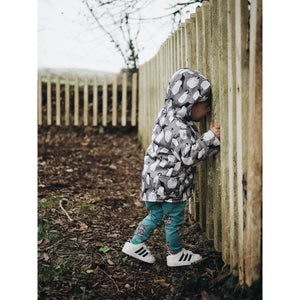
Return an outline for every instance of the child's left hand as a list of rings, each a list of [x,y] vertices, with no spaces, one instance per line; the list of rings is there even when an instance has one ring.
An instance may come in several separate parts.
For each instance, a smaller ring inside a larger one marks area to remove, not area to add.
[[[211,129],[220,141],[220,126],[219,124],[214,126],[212,121],[210,124],[210,131]]]

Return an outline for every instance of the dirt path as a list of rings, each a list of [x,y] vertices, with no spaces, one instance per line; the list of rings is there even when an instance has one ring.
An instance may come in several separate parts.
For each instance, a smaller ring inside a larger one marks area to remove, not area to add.
[[[192,222],[187,212],[182,234],[185,248],[202,254],[204,261],[197,265],[181,268],[167,268],[166,263],[166,247],[163,227],[156,229],[147,243],[157,261],[153,266],[128,257],[121,252],[124,243],[132,234],[136,226],[146,215],[145,205],[139,201],[140,177],[143,160],[143,152],[138,143],[136,131],[131,129],[66,128],[39,128],[38,139],[38,261],[38,291],[40,299],[227,299],[245,299],[251,297],[252,292],[237,286],[237,279],[230,274],[227,267],[223,266],[221,255],[213,250],[212,242],[207,240],[196,223]]]

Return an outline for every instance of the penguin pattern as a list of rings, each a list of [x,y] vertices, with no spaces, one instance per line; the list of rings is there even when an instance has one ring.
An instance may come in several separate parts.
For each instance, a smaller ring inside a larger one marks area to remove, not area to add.
[[[197,71],[189,68],[181,68],[175,72],[171,78],[167,88],[165,99],[165,104],[159,112],[152,131],[151,142],[146,151],[142,173],[142,183],[140,196],[143,201],[158,202],[180,202],[185,201],[193,195],[194,189],[194,177],[197,163],[204,160],[219,151],[220,147],[220,143],[218,139],[211,130],[207,131],[201,137],[191,118],[191,109],[194,104],[200,102],[211,101],[212,98],[211,85],[208,79],[203,75]]]

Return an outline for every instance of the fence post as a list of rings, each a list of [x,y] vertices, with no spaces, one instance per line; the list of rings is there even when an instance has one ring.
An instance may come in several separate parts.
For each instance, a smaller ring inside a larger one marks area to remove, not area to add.
[[[61,125],[61,117],[60,100],[60,77],[58,76],[56,76],[56,125],[59,126]]]
[[[66,75],[65,82],[65,125],[68,126],[70,125],[70,93],[69,77],[70,76]]]
[[[126,122],[127,106],[127,75],[128,74],[124,73],[122,75],[122,109],[121,124],[122,126],[126,126]]]
[[[51,78],[49,74],[47,77],[47,125],[51,125],[52,121],[52,105],[51,84]]]
[[[87,77],[85,77],[84,82],[84,105],[83,112],[84,126],[87,126],[88,124],[88,110],[89,108],[88,103],[89,105],[88,100],[89,102],[88,97],[88,81]]]
[[[186,36],[186,40],[187,58],[189,62],[189,66],[193,69],[196,69],[197,66],[196,59],[196,15],[197,14],[193,13],[190,16],[190,22],[186,23],[187,25],[186,30],[190,31],[189,32]],[[195,220],[199,221],[199,197],[198,193],[194,193],[193,197],[191,198],[192,200],[192,214]],[[196,172],[195,177],[195,188],[199,189],[198,188],[199,174],[200,173]],[[199,168],[197,165],[197,169],[199,172]]]
[[[112,106],[112,126],[116,126],[117,124],[117,99],[118,81],[117,75],[115,75],[113,80],[112,93],[112,101],[113,99]]]
[[[75,88],[74,95],[74,125],[77,126],[79,125],[79,82],[78,75],[76,75],[75,78],[75,85],[74,90]]]
[[[98,124],[98,86],[97,77],[95,74],[93,84],[93,126],[97,126]]]
[[[137,73],[133,73],[132,78],[132,97],[131,114],[131,124],[132,126],[136,126],[136,115],[137,91]]]
[[[227,13],[228,17],[227,21],[228,39],[228,111],[228,164],[229,174],[228,178],[229,186],[229,211],[230,217],[229,221],[230,233],[230,262],[231,270],[234,275],[237,275],[237,271],[235,268],[238,263],[238,230],[237,228],[238,216],[237,203],[236,172],[237,165],[236,156],[236,107],[235,96],[236,74],[235,70],[236,66],[235,51],[235,0],[229,0],[227,3]]]
[[[185,67],[186,65],[186,58],[185,41],[185,23],[182,23],[181,28],[181,67]]]
[[[206,189],[206,163],[202,162],[197,165],[197,169],[195,181],[195,196],[198,203],[198,208],[199,224],[201,229],[205,230],[206,220],[206,195],[205,197]],[[203,51],[204,43],[203,39],[204,35],[203,36],[202,14],[202,10],[201,6],[196,8],[195,25],[195,42],[196,52],[195,61],[196,69],[202,73],[203,73]],[[206,127],[203,119],[197,125],[200,135],[204,132]]]
[[[226,264],[230,264],[230,238],[229,234],[230,230],[229,223],[230,218],[229,209],[229,188],[228,177],[229,173],[228,160],[228,139],[229,141],[228,132],[228,76],[228,72],[227,43],[228,39],[227,32],[227,3],[224,1],[218,1],[219,7],[218,13],[220,38],[219,53],[219,91],[221,132],[221,146],[220,150],[221,170],[220,177],[221,175],[221,194],[222,226],[222,256],[223,260]]]
[[[207,126],[209,127],[210,121],[214,121],[214,125],[220,124],[220,111],[219,88],[219,44],[220,40],[219,29],[218,4],[220,0],[215,0],[210,3],[210,20],[211,32],[210,55],[210,61],[211,67],[210,78],[212,86],[213,99],[212,104],[212,111],[209,118]],[[214,246],[217,251],[221,251],[222,246],[221,242],[222,238],[221,231],[222,233],[221,222],[221,193],[220,170],[220,153],[210,158],[207,162],[209,166],[208,183],[209,196],[207,200],[212,201],[213,209],[213,219],[214,225],[213,224],[214,235],[213,233],[214,241]]]
[[[239,247],[239,277],[240,283],[244,283],[244,225],[245,221],[244,214],[244,205],[245,197],[243,189],[243,178],[246,173],[247,161],[247,137],[248,115],[247,117],[248,109],[248,62],[247,45],[248,23],[248,0],[236,0],[235,5],[236,9],[235,20],[235,30],[236,34],[235,38],[236,44],[236,97],[237,143],[237,180],[238,204],[238,223],[239,237],[238,241]]]
[[[176,38],[177,44],[176,43],[177,47],[177,66],[176,68],[177,70],[180,69],[181,65],[181,30],[182,29],[178,28],[176,33],[177,39]]]
[[[213,49],[211,42],[211,21],[210,17],[211,7],[211,3],[204,2],[202,6],[203,11],[203,39],[204,43],[203,45],[204,49],[203,51],[204,55],[203,60],[204,58],[204,62],[205,70],[204,75],[211,80],[211,76],[212,72],[211,67],[211,57]],[[205,196],[206,194],[206,230],[208,239],[214,239],[214,214],[212,186],[211,186],[213,178],[213,173],[212,158],[211,158],[204,162],[206,166],[206,177],[205,184],[207,185],[202,188],[206,190]],[[209,122],[211,118],[211,115],[214,111],[214,106],[212,108],[212,113],[206,117],[205,120],[206,125],[205,129],[209,126]],[[214,100],[212,104],[214,105]]]
[[[42,79],[40,73],[38,76],[38,125],[42,125]]]
[[[107,83],[107,79],[108,78],[104,77],[103,85],[102,96],[102,124],[103,126],[107,126],[107,104],[108,100]]]
[[[245,248],[245,281],[249,287],[255,281],[260,279],[261,275],[261,237],[262,199],[262,0],[251,1],[250,26],[250,52],[249,89],[249,109],[248,154],[247,185],[247,209],[245,237],[246,241]]]

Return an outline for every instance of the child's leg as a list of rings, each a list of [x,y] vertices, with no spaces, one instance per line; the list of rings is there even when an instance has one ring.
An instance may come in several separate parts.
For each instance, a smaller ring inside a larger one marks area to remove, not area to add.
[[[163,214],[162,204],[161,203],[149,202],[146,201],[146,206],[149,213],[148,216],[143,219],[138,226],[135,231],[134,234],[132,241],[135,244],[141,243],[147,240],[149,237],[151,233],[158,225],[162,225],[163,224],[162,220]]]
[[[184,220],[184,210],[186,205],[186,201],[182,202],[176,203],[163,203],[163,220],[165,224],[165,228],[167,245],[168,250],[172,253],[177,253],[181,251],[182,249],[182,244],[180,234],[180,229],[182,224]]]

